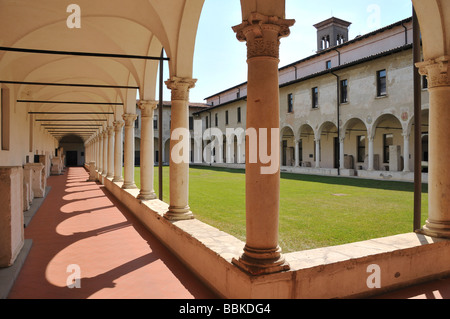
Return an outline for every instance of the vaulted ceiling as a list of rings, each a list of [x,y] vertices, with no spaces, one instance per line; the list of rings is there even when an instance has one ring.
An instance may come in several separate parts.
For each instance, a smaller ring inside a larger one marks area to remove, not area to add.
[[[194,46],[198,23],[204,0],[135,0],[131,1],[115,0],[76,0],[79,11],[67,6],[74,2],[55,0],[0,0],[0,84],[14,86],[13,100],[26,106],[38,125],[67,124],[81,132],[81,124],[99,125],[103,127],[117,119],[135,105],[137,88],[141,99],[155,100],[159,59],[163,47],[169,64],[170,75],[165,76],[192,77]],[[82,130],[96,131],[93,126],[87,126]],[[74,27],[74,22],[79,22],[79,27]],[[85,141],[90,136],[83,133]],[[71,117],[71,121],[62,121]],[[77,119],[86,121],[73,121]]]

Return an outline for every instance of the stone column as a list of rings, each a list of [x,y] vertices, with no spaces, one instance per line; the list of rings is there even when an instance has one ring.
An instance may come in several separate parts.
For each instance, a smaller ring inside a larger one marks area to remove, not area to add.
[[[103,168],[103,135],[101,131],[98,136],[99,143],[98,146],[98,157],[99,161],[97,168],[98,166],[98,172],[101,176]]]
[[[22,182],[23,183],[22,167],[0,167],[0,239],[0,267],[8,267],[13,265],[24,244],[24,226],[23,203],[22,204],[23,196],[22,194],[23,190]]]
[[[321,151],[320,144],[320,138],[315,138],[315,147],[316,149],[315,168],[320,168],[320,156],[321,158],[320,151]]]
[[[429,161],[428,184],[428,197],[429,205],[428,220],[422,230],[425,234],[429,236],[450,238],[450,167],[448,161],[450,157],[450,132],[449,128],[450,118],[450,110],[449,106],[450,96],[450,56],[444,56],[440,58],[423,62],[417,64],[419,71],[422,75],[427,75],[430,101],[429,118]]]
[[[341,137],[340,136],[339,143],[340,152],[339,155],[339,165],[340,169],[345,169],[345,163],[344,146],[345,138]]]
[[[189,148],[190,143],[189,134],[189,90],[195,86],[196,79],[174,77],[165,83],[171,91],[171,128],[170,151],[169,157],[170,165],[169,171],[170,177],[170,203],[168,212],[166,212],[165,217],[171,220],[179,220],[192,219],[193,215],[188,204],[189,184]]]
[[[281,19],[275,16],[271,17],[252,12],[246,21],[232,29],[237,33],[238,40],[247,42],[248,85],[247,110],[247,129],[255,129],[259,147],[263,143],[267,143],[267,149],[272,151],[272,160],[278,161],[276,172],[266,171],[267,164],[262,163],[260,156],[249,152],[260,148],[246,144],[246,242],[243,254],[237,259],[233,259],[233,263],[245,271],[253,275],[260,275],[278,272],[290,269],[281,253],[281,249],[278,244],[278,234],[280,169],[279,116],[279,78],[278,71],[280,38],[289,35],[289,27],[294,24],[294,20]],[[267,132],[267,141],[261,140],[263,131]],[[271,135],[278,134],[276,139]]]
[[[373,171],[374,169],[374,137],[370,136],[369,135],[368,142],[368,169],[369,171]]]
[[[295,143],[295,152],[294,156],[295,160],[295,165],[293,166],[298,167],[300,166],[299,157],[299,145],[300,141],[298,140],[296,140]]]
[[[125,122],[124,141],[124,182],[122,188],[125,189],[136,189],[137,187],[134,180],[134,159],[135,155],[134,140],[134,124],[137,118],[137,114],[123,114],[123,118]]]
[[[403,171],[406,172],[410,172],[410,163],[409,159],[410,155],[410,134],[408,133],[403,133],[404,143],[404,167]]]
[[[141,187],[140,192],[137,198],[143,200],[151,200],[157,198],[154,189],[154,129],[153,127],[154,111],[157,107],[157,101],[140,101],[138,105],[141,111],[141,131],[140,164],[140,185]]]
[[[114,141],[115,143],[114,136],[114,127],[110,126],[112,127],[108,127],[107,131],[108,137],[108,159],[107,174],[106,178],[113,178],[114,176]]]
[[[103,149],[102,154],[103,152],[102,159],[103,157],[102,170],[102,175],[105,176],[107,175],[108,161],[108,128],[106,128],[103,132],[102,134],[103,138]]]
[[[123,148],[122,133],[122,129],[124,125],[124,122],[120,121],[116,121],[115,123],[114,121],[115,142],[114,157],[114,177],[113,182],[123,182],[122,169],[122,162],[123,164],[122,157]]]

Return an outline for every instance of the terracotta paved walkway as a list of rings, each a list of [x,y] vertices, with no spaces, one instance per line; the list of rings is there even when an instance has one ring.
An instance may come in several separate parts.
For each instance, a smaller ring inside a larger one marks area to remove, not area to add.
[[[53,188],[25,231],[25,239],[33,239],[33,245],[19,276],[9,295],[9,299],[46,298],[84,299],[93,298],[197,299],[216,298],[214,294],[200,282],[154,237],[145,230],[126,208],[98,183],[86,182],[88,175],[83,168],[67,168],[65,175],[49,177],[48,184]],[[77,267],[79,267],[81,288],[67,288],[68,280],[75,278]]]

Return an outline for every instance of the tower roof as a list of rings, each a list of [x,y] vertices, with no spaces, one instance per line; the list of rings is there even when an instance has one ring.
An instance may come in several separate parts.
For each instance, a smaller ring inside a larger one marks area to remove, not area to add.
[[[327,27],[331,25],[338,25],[347,28],[351,25],[351,22],[346,21],[335,17],[332,17],[328,19],[318,23],[313,26],[318,30],[320,30]]]

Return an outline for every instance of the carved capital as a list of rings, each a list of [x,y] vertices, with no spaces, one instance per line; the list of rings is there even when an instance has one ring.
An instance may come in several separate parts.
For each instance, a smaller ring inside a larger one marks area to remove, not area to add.
[[[189,78],[185,78],[173,77],[173,78],[165,82],[167,86],[171,91],[171,99],[174,100],[180,100],[189,101],[189,91],[190,89],[195,87],[196,79]]]
[[[295,23],[295,20],[291,19],[284,19],[274,16],[267,16],[256,13],[252,13],[248,19],[241,24],[233,27],[233,31],[236,32],[237,39],[242,42],[247,41],[247,55],[248,59],[255,57],[272,57],[278,59],[279,57],[279,52],[280,38],[288,36],[290,33],[289,27]]]
[[[116,132],[120,131],[123,127],[125,123],[122,121],[115,121],[114,123],[113,121],[114,131]]]
[[[127,127],[130,127],[134,126],[134,122],[135,122],[137,118],[137,114],[129,113],[125,113],[127,114],[123,114],[122,117],[124,119],[126,128]]]
[[[426,75],[428,80],[428,84],[429,88],[433,88],[440,87],[450,86],[450,75],[449,77],[450,70],[450,66],[449,62],[450,60],[450,56],[444,56],[437,59],[430,60],[422,62],[416,63],[416,65],[419,69],[419,73],[422,75]]]
[[[153,119],[153,113],[155,109],[157,109],[158,102],[156,101],[139,101],[138,106],[141,111],[142,118],[143,117],[152,117]]]
[[[107,130],[108,137],[109,136],[111,137],[114,133],[114,127],[112,126],[108,127],[107,127],[106,131]]]

